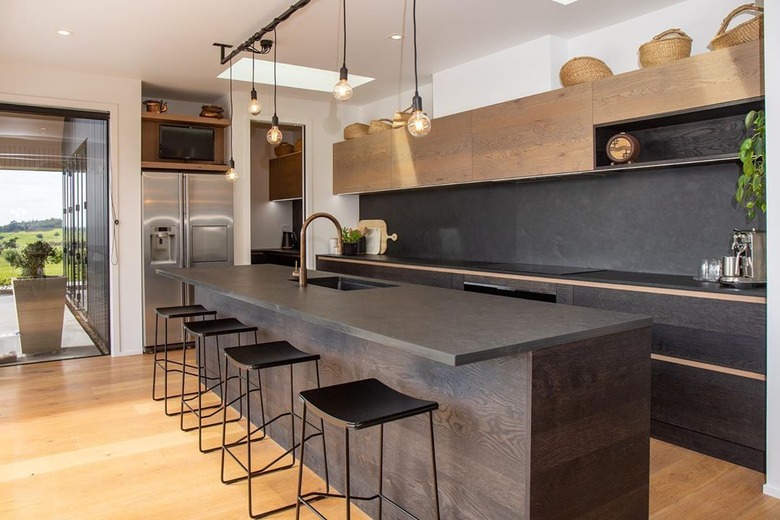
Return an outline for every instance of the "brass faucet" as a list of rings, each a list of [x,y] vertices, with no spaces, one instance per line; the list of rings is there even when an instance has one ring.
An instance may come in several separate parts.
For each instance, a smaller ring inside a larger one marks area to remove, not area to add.
[[[311,214],[304,222],[301,229],[299,244],[300,252],[299,285],[301,287],[305,287],[307,283],[306,250],[306,231],[310,223],[318,218],[323,217],[328,219],[333,222],[337,230],[338,250],[342,251],[343,246],[342,233],[342,229],[340,224],[334,216],[330,214],[322,212]]]

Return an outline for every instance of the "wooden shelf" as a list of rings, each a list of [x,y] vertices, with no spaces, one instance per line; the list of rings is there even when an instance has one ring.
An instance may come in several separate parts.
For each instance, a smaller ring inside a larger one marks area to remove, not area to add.
[[[230,126],[230,120],[225,118],[221,119],[210,118],[195,116],[188,116],[164,113],[142,112],[142,121],[152,121],[170,123],[193,124],[201,126],[207,126],[224,128]]]
[[[174,162],[152,161],[142,161],[141,164],[142,169],[147,170],[165,170],[188,171],[194,171],[215,172],[224,173],[229,167],[225,164],[204,164],[194,163]]]
[[[717,164],[735,162],[739,159],[738,153],[725,153],[704,157],[699,157],[685,158],[670,160],[664,160],[641,162],[626,164],[607,165],[597,167],[592,171],[597,172],[616,172],[642,170],[658,168],[688,166],[692,166],[708,164]]]
[[[293,200],[302,198],[303,166],[303,156],[302,152],[296,152],[269,160],[269,199],[273,201]]]

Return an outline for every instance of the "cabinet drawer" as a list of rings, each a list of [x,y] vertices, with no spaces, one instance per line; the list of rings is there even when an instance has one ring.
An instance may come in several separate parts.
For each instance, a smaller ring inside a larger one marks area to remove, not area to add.
[[[639,314],[651,315],[653,319],[653,352],[671,356],[761,373],[765,373],[766,309],[764,305],[758,304],[669,295],[584,287],[573,287],[573,304],[583,306]]]
[[[653,360],[652,367],[651,418],[656,420],[762,451],[765,449],[765,382],[754,379],[661,361]]]

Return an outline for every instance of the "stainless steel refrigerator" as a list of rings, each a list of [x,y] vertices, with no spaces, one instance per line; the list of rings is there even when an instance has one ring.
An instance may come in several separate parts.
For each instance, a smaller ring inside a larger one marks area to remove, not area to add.
[[[155,325],[155,308],[165,306],[176,306],[192,303],[191,288],[182,283],[157,275],[156,269],[162,267],[191,267],[233,265],[233,185],[225,181],[223,175],[167,172],[144,172],[142,176],[143,184],[144,303],[145,346],[154,345]],[[177,325],[169,328],[168,344],[181,343],[181,328]],[[159,340],[163,343],[163,330],[161,326]]]

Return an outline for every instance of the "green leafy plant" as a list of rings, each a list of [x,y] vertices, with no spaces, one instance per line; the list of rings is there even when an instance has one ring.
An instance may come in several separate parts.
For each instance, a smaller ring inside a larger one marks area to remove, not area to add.
[[[736,202],[745,210],[748,223],[755,218],[757,208],[766,213],[766,197],[765,186],[766,182],[765,169],[765,112],[761,110],[748,112],[744,122],[749,135],[742,143],[740,148],[739,157],[743,165],[742,173],[738,180],[735,195]]]
[[[349,244],[358,243],[360,239],[363,235],[360,230],[343,227],[342,230],[342,238],[343,242]]]
[[[3,252],[3,256],[10,265],[15,268],[21,270],[23,277],[39,278],[44,276],[44,267],[46,263],[55,263],[62,258],[61,251],[42,240],[38,240],[27,245],[20,251],[17,249],[7,249]]]

